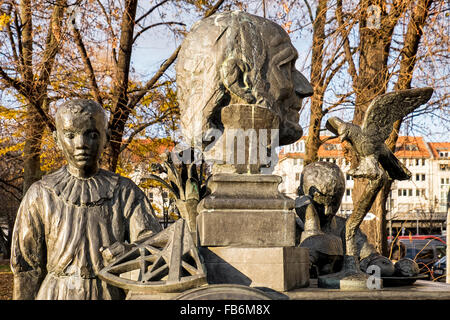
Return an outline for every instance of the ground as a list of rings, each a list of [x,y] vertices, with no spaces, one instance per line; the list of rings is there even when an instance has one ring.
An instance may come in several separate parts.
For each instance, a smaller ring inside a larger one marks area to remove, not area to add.
[[[0,261],[0,300],[11,300],[12,298],[13,286],[13,275],[10,270],[9,265],[9,260],[4,260],[6,261]]]

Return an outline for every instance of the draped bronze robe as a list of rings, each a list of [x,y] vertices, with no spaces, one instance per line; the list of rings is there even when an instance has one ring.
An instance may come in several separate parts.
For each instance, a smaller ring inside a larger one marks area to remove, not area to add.
[[[96,175],[87,179],[80,179],[72,176],[65,166],[54,173],[46,176],[31,186],[23,199],[18,212],[13,233],[11,265],[14,276],[14,299],[123,299],[123,292],[119,289],[111,286],[98,279],[96,275],[104,266],[104,261],[99,248],[106,248],[116,242],[132,242],[149,236],[160,231],[161,227],[154,215],[151,204],[140,189],[130,180],[108,171],[100,169]]]

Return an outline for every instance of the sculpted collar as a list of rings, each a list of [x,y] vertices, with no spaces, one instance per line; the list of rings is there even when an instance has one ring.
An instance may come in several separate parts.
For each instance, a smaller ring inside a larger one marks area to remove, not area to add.
[[[42,182],[45,187],[51,190],[60,198],[66,202],[78,206],[92,206],[101,205],[104,201],[112,198],[119,179],[119,175],[105,170],[101,169],[92,177],[85,179],[78,178],[70,174],[65,165],[62,168],[51,174],[47,175],[42,178]]]

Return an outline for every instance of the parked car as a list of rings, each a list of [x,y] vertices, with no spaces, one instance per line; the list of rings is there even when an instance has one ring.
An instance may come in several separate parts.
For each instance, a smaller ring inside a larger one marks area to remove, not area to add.
[[[436,278],[432,270],[435,263],[436,263],[446,255],[446,236],[420,235],[418,236],[402,236],[397,239],[406,247],[405,257],[415,260],[418,264],[421,272],[421,274],[426,274],[429,276],[429,280],[433,280]]]
[[[432,269],[433,273],[433,277],[438,281],[445,282],[446,280],[446,256],[445,256],[441,258],[441,259],[434,263]]]

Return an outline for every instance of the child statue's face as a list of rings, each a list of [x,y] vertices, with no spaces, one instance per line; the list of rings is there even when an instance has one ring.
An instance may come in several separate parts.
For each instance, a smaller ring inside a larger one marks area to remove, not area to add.
[[[68,169],[74,175],[82,178],[86,178],[95,174],[98,169],[98,162],[106,143],[105,119],[101,113],[81,114],[74,114],[69,111],[61,115],[57,124],[57,138],[58,144],[68,162]]]

